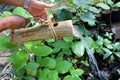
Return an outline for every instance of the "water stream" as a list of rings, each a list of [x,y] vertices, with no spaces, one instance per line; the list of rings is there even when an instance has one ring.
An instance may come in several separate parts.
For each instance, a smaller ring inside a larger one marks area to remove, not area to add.
[[[97,62],[94,56],[89,47],[81,33],[80,34],[79,27],[77,26],[75,26],[75,35],[81,39],[82,43],[83,43],[89,58],[89,61],[93,74],[98,76],[100,80],[104,80],[101,74],[101,70],[100,72],[99,68],[97,64]]]

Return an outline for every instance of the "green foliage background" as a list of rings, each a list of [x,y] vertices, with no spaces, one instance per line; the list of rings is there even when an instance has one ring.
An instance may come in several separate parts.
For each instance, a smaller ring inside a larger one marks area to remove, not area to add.
[[[11,44],[8,36],[1,36],[0,39],[0,50],[14,49],[14,53],[10,56],[9,60],[13,65],[13,72],[15,76],[16,76],[14,80],[64,80],[83,80],[84,69],[75,66],[78,62],[82,65],[85,65],[86,67],[90,67],[87,58],[84,59],[83,58],[86,54],[85,50],[84,45],[79,38],[73,36],[63,37],[61,40],[57,41],[54,39],[49,39],[42,41],[26,42],[26,43],[15,45]],[[86,24],[87,23],[90,27],[94,26],[98,23],[99,23],[94,15],[94,14],[98,14],[102,12],[104,10],[109,10],[113,8],[119,8],[120,6],[120,2],[116,3],[110,0],[66,0],[65,2],[66,4],[53,9],[48,9],[49,18],[52,18],[53,16],[51,12],[54,10],[56,11],[56,20],[58,21],[62,21],[70,19],[73,21],[74,26],[78,26],[80,27],[80,31],[84,37],[87,42],[88,46],[90,47],[94,54],[102,55],[104,60],[109,58],[113,60],[113,57],[116,56],[120,59],[120,42],[116,42],[114,43],[110,40],[112,40],[112,33],[106,33],[106,38],[101,37],[98,33],[97,35],[97,39],[96,40],[92,39],[90,31],[86,29],[85,23]],[[13,14],[20,15],[26,18],[32,18],[32,17],[28,12],[26,15],[26,10],[20,7],[16,7],[12,12],[6,11],[5,10],[1,16],[2,17],[6,17]],[[35,59],[29,60],[29,55],[30,53],[34,55],[35,55]],[[64,0],[54,0],[56,1],[52,1],[57,5]],[[21,45],[25,46],[24,47],[23,49],[19,49]],[[52,0],[47,0],[48,3],[52,2],[50,1]],[[31,23],[36,23],[31,20]],[[84,60],[79,61],[77,61],[81,59],[83,59]],[[59,75],[63,75],[62,77]]]

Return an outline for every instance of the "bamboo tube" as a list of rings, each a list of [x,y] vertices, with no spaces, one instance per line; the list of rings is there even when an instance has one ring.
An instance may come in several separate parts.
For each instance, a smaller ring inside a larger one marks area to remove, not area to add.
[[[49,25],[43,25],[45,26],[33,27],[27,28],[17,29],[12,32],[10,36],[11,36],[11,43],[15,44],[20,43],[31,41],[40,40],[48,39],[53,38],[53,36],[51,32],[51,28],[50,30]],[[61,38],[67,36],[75,36],[74,29],[73,25],[71,20],[67,20],[67,21],[58,22],[52,23],[52,25],[54,28],[54,30],[59,38]]]

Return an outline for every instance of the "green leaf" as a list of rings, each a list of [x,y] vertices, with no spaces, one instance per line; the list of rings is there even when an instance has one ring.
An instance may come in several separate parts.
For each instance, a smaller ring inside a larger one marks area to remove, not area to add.
[[[101,48],[107,53],[113,54],[112,53],[108,48],[103,48],[105,47]]]
[[[62,49],[62,51],[64,54],[71,55],[72,53],[70,49]]]
[[[105,53],[103,58],[104,60],[108,58],[112,53],[106,53],[106,55]]]
[[[72,15],[72,12],[67,9],[60,9],[62,10],[58,10],[56,13],[57,21],[62,21],[71,19]]]
[[[18,47],[18,45],[14,45],[10,43],[10,40],[8,36],[0,36],[0,50],[4,50],[16,48]]]
[[[119,2],[115,4],[114,3],[113,7],[118,8],[120,7],[120,2]]]
[[[41,62],[41,66],[42,64],[45,68],[46,67],[50,69],[54,69],[56,65],[56,61],[53,59],[49,57],[45,57]]]
[[[80,19],[84,22],[89,22],[87,23],[91,26],[94,26],[96,21],[95,18],[95,16],[90,12],[85,12],[80,14]]]
[[[61,52],[59,53],[58,54],[56,58],[55,57],[56,62],[62,61],[63,59],[64,54]]]
[[[46,68],[42,70],[40,68],[38,71],[38,80],[48,80],[48,74],[50,71],[50,70]]]
[[[112,53],[109,49],[105,48],[101,48],[106,52],[104,55],[103,59],[107,59]]]
[[[1,15],[1,17],[6,17],[12,15],[12,13],[8,11],[4,11]]]
[[[100,9],[99,11],[96,7],[89,7],[89,11],[90,11],[97,14],[100,13]]]
[[[72,0],[68,0],[69,3],[72,3],[74,1]]]
[[[118,57],[120,58],[120,52],[115,52],[114,54]]]
[[[72,48],[72,50],[78,57],[82,57],[83,56],[85,51],[84,44],[81,42],[77,42],[73,43]]]
[[[56,65],[55,69],[59,72],[58,73],[64,74],[67,73],[72,65],[72,64],[67,61],[59,61]]]
[[[111,43],[112,42],[107,39],[105,39],[104,38],[103,43],[107,48],[112,49],[113,49],[113,47]]]
[[[68,36],[70,37],[63,37],[63,40],[67,42],[72,42],[73,40],[73,36]]]
[[[78,76],[82,76],[84,74],[84,70],[80,69],[76,69],[76,71],[72,66],[70,70],[71,75]]]
[[[104,3],[98,3],[96,6],[106,10],[109,10],[111,8],[109,6]]]
[[[77,7],[88,8],[89,8],[90,4],[90,1],[88,0],[73,0],[73,2]]]
[[[114,52],[115,50],[119,51],[120,49],[120,43],[118,42],[117,42],[113,44],[113,48]]]
[[[37,73],[37,69],[39,66],[40,65],[34,62],[29,62],[25,67],[26,70],[28,75],[36,76]]]
[[[34,46],[36,47],[31,47],[30,51],[34,53],[35,55],[40,56],[46,56],[50,54],[51,54],[52,50],[50,47],[46,46]]]
[[[9,61],[13,64],[15,71],[17,71],[24,67],[27,62],[28,58],[28,54],[27,51],[21,50],[23,51],[17,51],[12,54],[9,59]]]
[[[80,76],[74,76],[68,75],[62,80],[83,80],[78,77]]]
[[[106,0],[107,4],[109,4],[111,6],[115,3],[111,0]]]
[[[25,76],[24,79],[25,80],[37,80],[33,77],[29,76]]]
[[[58,80],[58,72],[55,70],[51,70],[48,74],[48,79],[51,80]]]
[[[26,10],[21,7],[17,7],[13,10],[12,14],[18,15],[26,18],[33,18],[31,14],[30,16],[29,12],[28,14]]]

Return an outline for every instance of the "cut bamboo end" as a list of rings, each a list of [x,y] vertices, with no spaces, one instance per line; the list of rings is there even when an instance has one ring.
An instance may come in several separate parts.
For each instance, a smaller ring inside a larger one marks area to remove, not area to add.
[[[11,43],[15,44],[27,42],[31,41],[40,40],[48,39],[53,38],[53,36],[51,32],[51,28],[50,30],[49,25],[43,25],[45,26],[33,27],[27,28],[17,29],[13,31],[15,32],[11,32],[10,39],[11,37]],[[52,27],[54,27],[54,30],[58,37],[61,38],[67,36],[75,36],[75,29],[74,28],[71,20],[66,20],[68,21],[64,21],[52,23]]]

